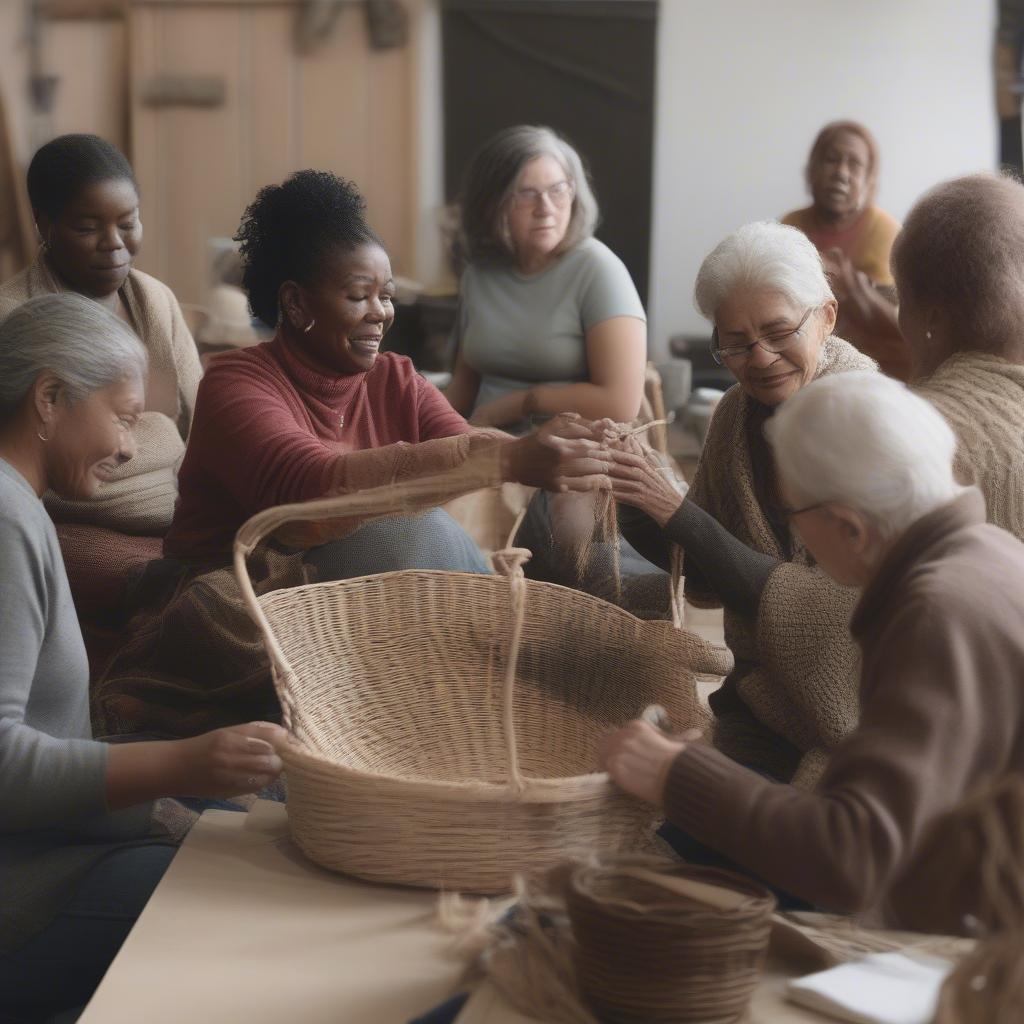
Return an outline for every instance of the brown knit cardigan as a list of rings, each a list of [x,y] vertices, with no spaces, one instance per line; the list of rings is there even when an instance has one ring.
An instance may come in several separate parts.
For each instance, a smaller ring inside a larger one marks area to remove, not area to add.
[[[851,731],[857,720],[859,658],[848,632],[848,620],[857,599],[857,591],[839,586],[817,567],[797,538],[790,537],[787,552],[769,518],[771,468],[757,463],[771,458],[769,446],[756,433],[751,451],[752,430],[759,431],[767,412],[737,385],[728,391],[715,412],[690,493],[691,499],[746,545],[782,560],[765,586],[756,620],[725,609],[725,640],[736,658],[736,667],[713,702],[716,715],[714,745],[734,759],[783,780],[811,786],[822,772],[829,752]],[[823,346],[817,376],[877,369],[876,364],[840,338],[830,337]],[[686,597],[697,605],[715,606],[715,597],[687,583]]]

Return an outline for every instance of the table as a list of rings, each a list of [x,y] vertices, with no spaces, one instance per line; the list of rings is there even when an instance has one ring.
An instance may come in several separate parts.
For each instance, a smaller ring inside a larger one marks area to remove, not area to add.
[[[436,892],[375,885],[330,873],[311,864],[290,841],[284,805],[259,800],[248,814],[207,810],[193,828],[87,1008],[79,1024],[182,1024],[282,1024],[403,1024],[456,992],[465,963],[451,955],[450,939],[435,926]],[[785,972],[770,964],[751,1007],[750,1024],[812,1024],[825,1019],[784,1002]],[[459,1018],[459,1024],[536,1024],[512,1009],[491,986],[479,987]]]

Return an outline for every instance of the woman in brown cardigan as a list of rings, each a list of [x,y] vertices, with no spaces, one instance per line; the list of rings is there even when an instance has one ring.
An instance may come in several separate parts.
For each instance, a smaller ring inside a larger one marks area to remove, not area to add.
[[[814,793],[766,780],[698,741],[672,739],[637,721],[608,738],[603,755],[612,777],[628,792],[665,807],[669,820],[692,837],[773,885],[828,909],[848,911],[877,907],[888,897],[899,902],[900,874],[912,861],[930,824],[978,788],[1024,769],[1024,695],[1019,670],[1024,660],[1024,543],[986,521],[982,494],[957,483],[952,469],[957,438],[931,405],[896,382],[874,375],[855,374],[815,382],[786,404],[767,427],[789,506],[788,520],[821,567],[841,584],[864,587],[850,627],[862,653],[860,725],[836,750]]]

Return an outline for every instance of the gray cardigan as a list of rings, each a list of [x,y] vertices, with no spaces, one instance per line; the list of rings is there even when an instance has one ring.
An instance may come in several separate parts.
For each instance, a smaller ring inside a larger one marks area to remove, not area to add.
[[[92,866],[106,854],[124,844],[147,840],[150,827],[150,804],[111,814],[105,808],[107,746],[91,739],[88,699],[88,662],[54,527],[43,505],[23,476],[0,458],[0,954],[17,948],[49,922]]]

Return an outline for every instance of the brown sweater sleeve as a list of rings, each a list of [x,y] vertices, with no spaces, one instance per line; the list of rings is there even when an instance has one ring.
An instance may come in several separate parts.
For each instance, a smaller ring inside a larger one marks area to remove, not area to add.
[[[836,750],[816,792],[808,792],[766,781],[704,744],[689,745],[672,764],[665,792],[666,813],[674,824],[771,883],[820,906],[845,912],[876,905],[930,819],[957,803],[980,773],[979,760],[1010,748],[1019,713],[998,698],[1016,671],[1006,660],[1006,644],[992,643],[968,608],[942,608],[924,599],[908,603],[881,633],[874,650],[865,652],[861,723],[857,731]]]

